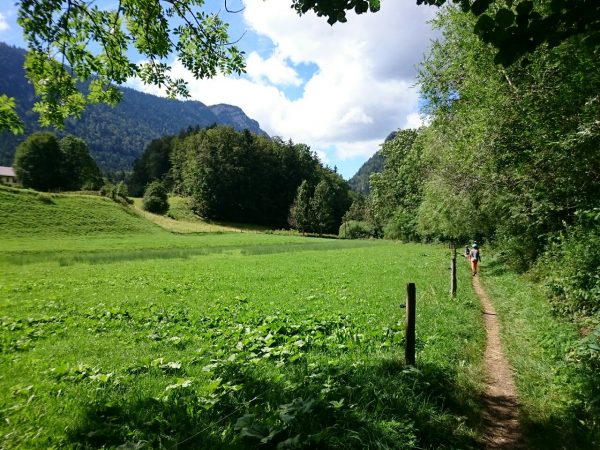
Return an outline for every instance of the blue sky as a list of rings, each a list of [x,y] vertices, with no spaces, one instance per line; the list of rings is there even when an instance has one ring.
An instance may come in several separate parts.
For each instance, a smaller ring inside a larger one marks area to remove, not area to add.
[[[193,99],[208,104],[227,103],[239,106],[271,135],[308,144],[328,166],[336,166],[344,178],[350,178],[378,148],[388,134],[399,128],[420,126],[419,95],[416,79],[417,66],[434,35],[427,22],[435,15],[436,8],[416,5],[416,0],[383,0],[380,13],[357,16],[350,13],[348,23],[329,26],[324,18],[318,18],[312,12],[299,18],[292,9],[288,0],[228,0],[228,8],[245,10],[235,14],[225,13],[224,2],[212,3],[221,7],[221,17],[230,23],[230,35],[233,41],[244,35],[237,45],[247,54],[247,74],[236,77],[218,76],[210,80],[195,80],[175,59],[171,59],[174,75],[187,79]],[[0,6],[0,41],[23,47],[21,32],[16,23],[16,9],[11,3]],[[158,95],[164,95],[157,88],[142,85],[138,80],[130,80],[128,86]]]

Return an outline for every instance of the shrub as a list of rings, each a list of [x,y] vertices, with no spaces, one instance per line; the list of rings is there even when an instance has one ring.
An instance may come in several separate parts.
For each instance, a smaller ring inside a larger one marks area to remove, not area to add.
[[[591,214],[583,213],[578,224],[569,228],[550,244],[549,248],[536,265],[535,273],[543,279],[553,307],[557,313],[590,316],[600,314],[600,211],[596,211]]]
[[[55,204],[54,200],[53,199],[50,195],[44,193],[40,193],[37,195],[37,199],[43,203],[48,204]]]
[[[127,189],[125,183],[121,182],[116,185],[109,182],[107,182],[101,187],[99,192],[101,196],[107,197],[118,203],[122,204],[124,206],[129,206],[134,201],[127,197]]]
[[[371,226],[367,222],[361,221],[356,221],[352,220],[347,222],[342,223],[339,230],[339,237],[346,239],[357,239],[368,238],[373,235],[373,231]]]
[[[416,231],[416,225],[415,214],[406,212],[402,208],[398,208],[391,219],[388,221],[383,230],[383,234],[386,239],[401,240],[406,242],[418,240],[418,235]]]
[[[143,199],[142,206],[144,210],[157,214],[165,214],[169,208],[167,191],[159,181],[152,181],[146,188]]]

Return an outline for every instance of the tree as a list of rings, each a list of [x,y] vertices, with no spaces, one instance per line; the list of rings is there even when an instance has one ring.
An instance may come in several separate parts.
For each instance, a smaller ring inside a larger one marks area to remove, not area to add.
[[[89,190],[98,190],[103,184],[102,174],[95,161],[90,154],[85,141],[74,136],[68,135],[61,139],[59,144],[63,155],[63,161],[62,170],[63,174],[62,178],[64,182],[62,188],[69,190],[78,190],[82,189]]]
[[[290,207],[302,180],[307,180],[312,187],[319,181],[323,170],[316,156],[306,145],[254,135],[247,131],[237,132],[230,127],[217,126],[209,129],[203,129],[182,138],[174,140],[171,155],[172,168],[170,172],[175,192],[191,197],[192,206],[196,213],[205,218],[264,225],[279,228],[287,226]]]
[[[327,21],[331,26],[337,22],[347,22],[346,11],[353,10],[357,14],[367,13],[367,11],[376,12],[380,10],[380,0],[292,0],[292,7],[300,14],[304,14],[312,9],[319,17],[323,16],[327,16]]]
[[[58,141],[54,133],[44,132],[34,133],[18,146],[15,156],[14,164],[17,175],[24,186],[44,191],[53,190],[79,190],[83,188],[89,190],[99,190],[103,183],[102,175],[95,161],[91,156],[85,143],[82,139],[69,135]]]
[[[334,204],[334,194],[332,186],[328,181],[324,179],[319,182],[315,188],[314,194],[310,201],[310,208],[313,220],[312,225],[313,229],[320,234],[330,231],[335,227]]]
[[[163,214],[167,212],[169,208],[168,195],[166,190],[160,181],[154,181],[147,185],[143,198],[142,205],[144,210],[157,214]]]
[[[138,196],[142,194],[146,186],[150,181],[159,180],[164,180],[168,173],[171,167],[171,161],[170,159],[174,136],[168,136],[151,141],[146,148],[141,158],[134,161],[133,172],[129,184],[130,189],[133,196]]]
[[[31,188],[42,191],[49,191],[57,189],[63,186],[63,171],[64,155],[60,148],[59,143],[54,134],[47,132],[39,132],[31,135],[17,147],[13,164],[17,177],[24,187]]]
[[[494,61],[507,67],[522,56],[530,54],[545,43],[553,47],[575,36],[585,36],[584,44],[597,49],[600,43],[600,2],[592,0],[427,0],[417,0],[417,4],[434,5],[439,7],[447,3],[459,4],[464,12],[470,12],[479,19],[471,29],[485,42],[490,43],[497,49]],[[346,11],[353,10],[358,14],[380,11],[380,0],[293,0],[293,6],[300,15],[312,9],[319,16],[326,16],[328,23],[347,22]]]
[[[289,225],[303,233],[304,233],[312,228],[313,221],[313,217],[311,205],[311,192],[307,181],[304,179],[298,188],[296,196],[290,210],[290,218]]]
[[[15,99],[7,96],[3,94],[4,95],[0,95],[0,131],[7,130],[15,134],[23,134],[24,126],[15,110]]]
[[[526,67],[515,65],[505,69],[494,63],[494,49],[477,39],[469,30],[475,18],[449,8],[435,20],[444,33],[444,39],[435,43],[423,65],[420,77],[423,94],[426,98],[432,123],[426,133],[428,141],[424,143],[424,163],[427,168],[423,199],[419,208],[419,229],[427,235],[464,236],[479,233],[502,249],[509,263],[520,269],[527,269],[565,227],[575,222],[578,212],[598,208],[600,195],[600,128],[597,119],[600,115],[600,67],[595,53],[576,36],[553,48],[541,47],[530,55],[530,62]]]
[[[408,129],[395,132],[393,137],[384,143],[380,152],[384,161],[383,172],[371,174],[370,181],[369,212],[374,228],[379,231],[383,230],[386,237],[399,238],[406,240],[416,238],[415,225],[415,216],[421,200],[422,185],[425,179],[424,166],[421,158],[422,146],[418,143],[419,131]]]

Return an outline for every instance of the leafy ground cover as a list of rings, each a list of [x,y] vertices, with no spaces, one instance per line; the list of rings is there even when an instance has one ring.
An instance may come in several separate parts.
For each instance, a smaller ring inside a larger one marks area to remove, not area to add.
[[[89,233],[58,236],[40,226],[26,239],[7,237],[10,252],[0,257],[0,444],[4,448],[293,448],[476,448],[480,421],[481,357],[484,338],[478,305],[466,283],[459,287],[458,299],[448,299],[448,253],[443,248],[372,241],[354,242],[248,233],[177,236],[150,225],[117,236]],[[417,283],[417,369],[403,366],[404,290],[408,280]]]
[[[515,380],[520,397],[522,422],[528,442],[528,449],[587,449],[600,447],[600,385],[597,372],[587,366],[580,353],[585,351],[586,342],[575,324],[553,315],[550,304],[538,285],[503,269],[497,262],[491,262],[482,279],[488,293],[492,297],[502,324],[503,345],[515,373]]]

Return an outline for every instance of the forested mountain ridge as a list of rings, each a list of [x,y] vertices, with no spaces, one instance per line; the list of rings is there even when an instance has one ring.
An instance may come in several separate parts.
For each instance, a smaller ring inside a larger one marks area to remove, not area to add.
[[[368,195],[370,191],[369,179],[372,174],[381,172],[384,168],[384,156],[380,150],[379,150],[371,156],[358,170],[354,176],[350,178],[349,183],[353,191],[361,194]],[[397,135],[397,131],[389,133],[384,142],[384,144],[394,139]]]
[[[198,101],[183,101],[164,98],[140,92],[127,88],[122,88],[124,95],[123,101],[113,108],[103,104],[93,105],[86,109],[79,120],[68,120],[65,125],[64,133],[73,134],[85,140],[102,171],[130,170],[134,160],[140,157],[149,142],[162,136],[174,134],[190,127],[206,127],[215,124],[229,125],[238,130],[247,129],[255,134],[267,135],[260,127],[258,122],[247,117],[239,107],[223,104],[208,106]],[[25,124],[25,133],[21,135],[13,135],[7,132],[0,133],[0,165],[11,165],[16,146],[34,131],[42,129],[37,122],[37,114],[30,111],[35,101],[33,88],[26,80],[23,67],[25,51],[0,42],[0,65],[3,69],[0,73],[0,94],[5,94],[16,99],[17,109]]]
[[[380,151],[378,151],[370,157],[358,170],[354,176],[350,178],[349,183],[353,191],[366,195],[370,193],[369,180],[371,174],[380,172],[383,170],[384,158]]]

